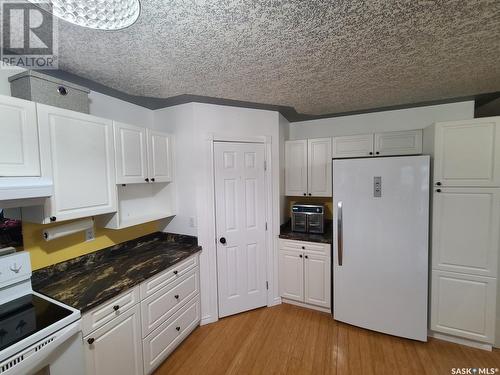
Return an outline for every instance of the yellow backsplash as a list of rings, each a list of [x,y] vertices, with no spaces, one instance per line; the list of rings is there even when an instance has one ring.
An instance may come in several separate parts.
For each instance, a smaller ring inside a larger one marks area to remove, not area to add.
[[[290,217],[291,208],[293,204],[297,203],[320,204],[325,205],[325,218],[329,220],[333,220],[333,206],[332,197],[303,197],[297,196],[299,197],[287,197],[288,216]]]
[[[119,230],[96,228],[95,239],[91,241],[85,242],[83,232],[64,237],[48,242],[43,239],[42,234],[43,229],[55,226],[62,224],[58,223],[43,225],[23,222],[23,232],[24,250],[29,251],[33,270],[39,269],[54,264],[86,254],[151,233],[158,231],[158,222],[155,221]]]

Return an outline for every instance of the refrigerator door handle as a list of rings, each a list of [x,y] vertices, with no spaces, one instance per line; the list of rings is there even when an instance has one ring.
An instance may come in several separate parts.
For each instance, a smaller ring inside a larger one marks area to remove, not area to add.
[[[343,205],[342,201],[339,201],[337,207],[338,207],[337,214],[337,239],[338,261],[338,265],[342,267],[343,259],[343,224],[342,209]]]

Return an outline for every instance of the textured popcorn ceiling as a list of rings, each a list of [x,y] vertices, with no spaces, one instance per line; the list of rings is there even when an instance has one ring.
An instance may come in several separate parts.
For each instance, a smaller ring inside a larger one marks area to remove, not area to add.
[[[295,107],[298,112],[309,114],[333,113],[464,96],[500,90],[500,0],[439,1],[423,0],[392,1],[388,0],[362,1],[358,0],[266,1],[231,0],[142,0],[142,13],[137,23],[127,29],[115,32],[96,31],[60,22],[59,68],[133,95],[165,98],[183,94],[190,94]]]

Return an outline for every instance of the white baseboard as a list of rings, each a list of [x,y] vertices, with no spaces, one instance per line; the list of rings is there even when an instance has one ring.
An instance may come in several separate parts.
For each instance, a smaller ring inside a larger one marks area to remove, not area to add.
[[[268,303],[268,307],[274,306],[278,305],[282,303],[282,301],[281,297],[276,297],[276,299],[275,297],[269,305]]]
[[[284,303],[295,305],[297,306],[306,308],[323,312],[331,314],[331,310],[327,308],[317,306],[304,303],[286,299],[284,298],[282,298],[281,300],[283,304]]]
[[[432,331],[428,331],[428,336],[438,339],[462,345],[476,348],[488,351],[492,351],[492,345],[471,340],[457,337]]]
[[[218,318],[214,318],[214,317],[210,315],[205,315],[207,316],[202,317],[200,322],[200,326],[206,325],[212,323],[214,323],[218,321]]]

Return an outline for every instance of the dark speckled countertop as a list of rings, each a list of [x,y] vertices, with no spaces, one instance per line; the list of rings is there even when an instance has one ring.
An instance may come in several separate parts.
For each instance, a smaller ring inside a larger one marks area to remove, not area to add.
[[[333,225],[331,220],[325,220],[325,230],[324,234],[313,234],[309,233],[293,232],[291,226],[291,220],[281,226],[280,231],[279,237],[285,239],[313,242],[333,244]]]
[[[68,305],[78,309],[83,313],[133,287],[145,280],[185,259],[201,250],[197,243],[197,237],[157,232],[127,242],[110,247],[35,271],[32,276],[32,285],[34,290]]]

